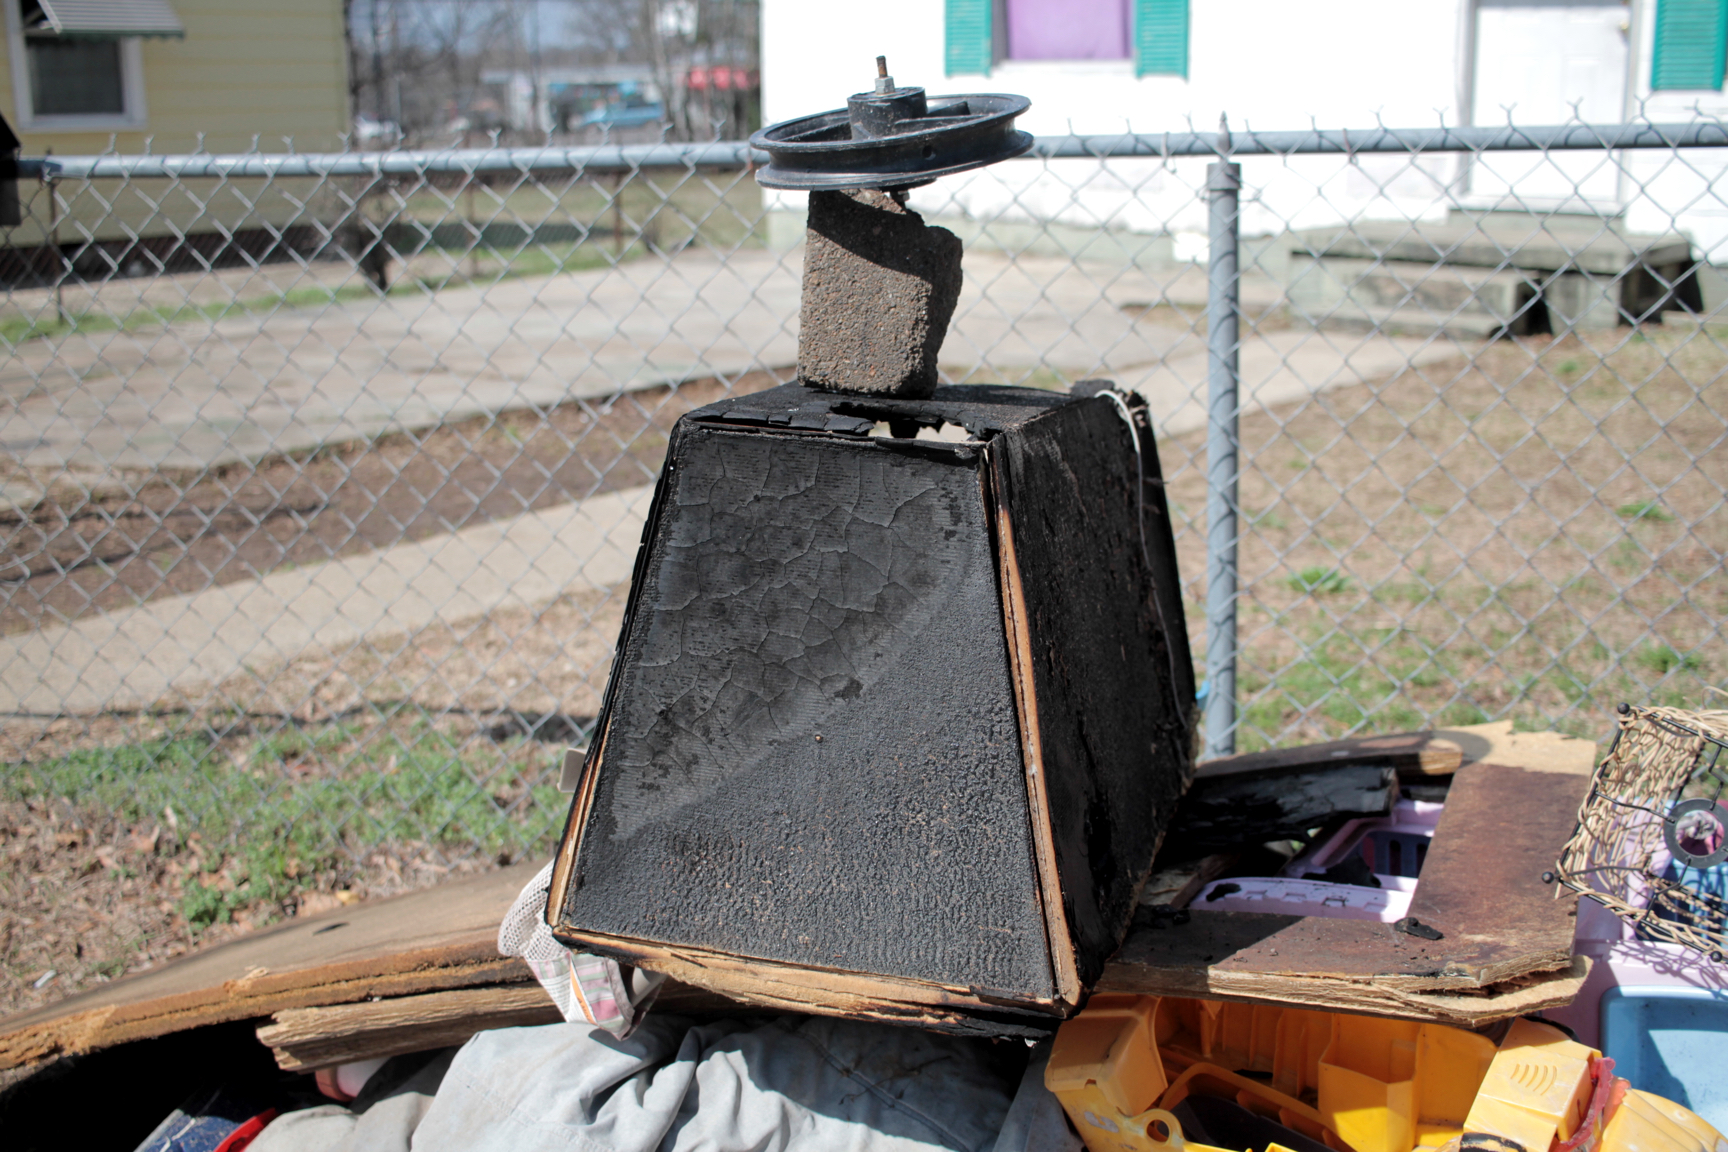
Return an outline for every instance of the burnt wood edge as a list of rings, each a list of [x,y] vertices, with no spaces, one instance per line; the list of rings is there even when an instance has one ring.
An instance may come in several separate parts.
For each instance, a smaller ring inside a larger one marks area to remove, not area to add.
[[[610,715],[605,719],[605,728],[598,731],[594,741],[594,751],[584,764],[579,784],[574,794],[564,833],[560,840],[549,883],[547,903],[543,915],[544,922],[555,930],[558,926],[572,886],[578,879],[576,865],[587,826],[590,819],[611,722]]]
[[[1049,1031],[1072,1009],[1052,999],[1030,999],[999,991],[782,962],[707,949],[585,931],[557,931],[558,938],[568,946],[666,975],[682,984],[715,992],[736,1001],[784,1011],[850,1016],[975,1031],[987,1019],[996,1023],[984,1029],[994,1035],[1010,1034],[1016,1026],[1029,1035]]]
[[[1018,710],[1022,720],[1022,745],[1028,752],[1029,811],[1043,815],[1034,825],[1046,909],[1060,908],[1060,918],[1046,912],[1053,957],[1059,940],[1067,939],[1064,957],[1074,969],[1074,986],[1082,999],[1087,991],[1079,977],[1074,912],[1063,895],[1056,857],[1041,752],[1041,727],[1038,716],[1037,667],[1030,638],[1030,613],[1014,551],[1011,468],[1006,453],[993,440],[986,444],[983,456],[990,481],[986,496],[1002,573],[1001,586]],[[1184,792],[1193,781],[1201,714],[1191,695],[1182,696],[1183,679],[1176,673],[1175,662],[1189,656],[1185,628],[1171,633],[1159,570],[1145,546],[1146,516],[1153,512],[1169,523],[1160,462],[1145,398],[1131,392],[1124,404],[1130,415],[1130,432],[1140,456],[1137,473],[1137,529],[1141,535],[1145,588],[1150,608],[1166,633],[1163,639],[1172,668],[1168,701],[1172,716],[1182,717],[1186,741]],[[1135,880],[1123,917],[1113,933],[1118,949],[1132,928],[1135,910],[1169,830],[1168,822],[1159,831],[1143,872]],[[1113,400],[1096,394],[1071,404],[1054,406],[1026,420],[1027,426],[1088,404],[1114,409]],[[1048,853],[1051,882],[1043,883],[1044,851]],[[1108,420],[1117,424],[1117,411],[1110,410]],[[1058,989],[1065,989],[1058,969]],[[1171,606],[1180,611],[1179,595]]]
[[[1196,766],[1195,782],[1260,775],[1273,776],[1319,769],[1385,762],[1397,770],[1401,780],[1408,781],[1453,774],[1462,765],[1463,753],[1459,746],[1436,736],[1432,731],[1415,732],[1340,740],[1319,744],[1249,753],[1205,761]]]
[[[1027,812],[1038,884],[1037,894],[1046,929],[1046,949],[1059,1003],[1066,1008],[1077,1007],[1085,993],[1078,974],[1076,950],[1056,855],[1045,778],[1027,610],[1009,510],[1007,474],[999,453],[985,450],[986,467],[979,470],[988,523],[991,527],[996,553],[1006,649],[1018,720],[1027,794]]]
[[[569,899],[571,885],[577,880],[576,865],[582,838],[587,823],[610,729],[628,638],[642,592],[653,540],[672,485],[678,448],[688,433],[688,415],[680,417],[670,437],[665,461],[647,513],[634,562],[614,656],[579,784],[573,796],[554,863],[543,922],[556,929],[559,915]]]
[[[1160,829],[1146,870],[1133,887],[1127,923],[1119,930],[1119,940],[1129,933],[1145,887],[1153,876],[1157,859],[1170,835],[1182,798],[1195,782],[1202,740],[1202,712],[1195,695],[1192,659],[1180,592],[1180,577],[1174,552],[1170,553],[1171,570],[1162,572],[1146,542],[1148,510],[1160,517],[1167,527],[1171,523],[1162,465],[1147,397],[1136,391],[1130,391],[1125,402],[1139,460],[1137,482],[1137,527],[1140,532],[1149,600],[1164,633],[1163,640],[1171,670],[1169,685],[1171,715],[1185,718],[1186,747],[1185,768],[1181,791],[1176,798],[1170,817]],[[1170,615],[1174,612],[1178,626],[1172,626]]]
[[[1162,466],[1147,399],[1138,392],[1129,392],[1124,404],[1130,416],[1131,433],[1139,460],[1137,482],[1137,525],[1141,539],[1148,601],[1164,634],[1163,640],[1170,669],[1169,702],[1172,716],[1185,717],[1188,745],[1186,786],[1192,780],[1198,760],[1201,712],[1195,694],[1192,656],[1180,592],[1180,575],[1173,550],[1169,557],[1172,567],[1166,572],[1147,544],[1147,515],[1158,517],[1167,527],[1171,524]]]

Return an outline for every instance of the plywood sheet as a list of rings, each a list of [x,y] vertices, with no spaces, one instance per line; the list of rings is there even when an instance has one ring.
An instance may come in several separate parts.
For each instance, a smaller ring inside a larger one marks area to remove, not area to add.
[[[531,972],[519,960],[500,957],[495,948],[501,918],[539,864],[523,864],[427,890],[275,925],[0,1023],[0,1069],[217,1022],[257,1018],[288,1008],[356,1002],[372,998],[532,980]]]
[[[1330,995],[1345,1010],[1376,1011],[1412,996],[1483,996],[1517,982],[1553,982],[1570,967],[1576,898],[1542,879],[1573,826],[1577,807],[1589,783],[1587,774],[1475,763],[1458,771],[1412,904],[1411,916],[1443,934],[1440,940],[1424,939],[1376,922],[1192,910],[1183,918],[1143,909],[1127,942],[1107,970],[1099,989],[1165,994],[1245,996],[1311,1004]]]

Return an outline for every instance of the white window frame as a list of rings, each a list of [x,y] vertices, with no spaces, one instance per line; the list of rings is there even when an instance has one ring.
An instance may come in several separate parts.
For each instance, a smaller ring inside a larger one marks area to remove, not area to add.
[[[132,131],[145,128],[147,120],[140,39],[136,37],[121,38],[119,55],[125,112],[121,114],[37,115],[33,107],[26,42],[21,20],[19,0],[0,0],[4,10],[12,79],[13,98],[18,130],[25,132]]]

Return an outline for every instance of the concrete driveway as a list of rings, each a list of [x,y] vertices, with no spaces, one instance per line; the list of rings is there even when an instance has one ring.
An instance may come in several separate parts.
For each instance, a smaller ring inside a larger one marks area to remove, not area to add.
[[[517,407],[795,363],[800,253],[746,250],[725,258],[701,251],[606,270],[240,316],[217,321],[27,342],[0,370],[0,448],[33,469],[68,469],[97,481],[110,469],[196,468]],[[306,655],[337,655],[374,634],[414,634],[420,627],[627,579],[649,492],[639,488],[493,523],[444,537],[148,603],[32,633],[0,637],[0,711],[49,713],[137,703]],[[1198,316],[1205,288],[1202,269],[1165,273],[975,251],[966,255],[966,287],[941,357],[948,378],[1056,382],[1103,375],[1147,395],[1161,433],[1180,433],[1205,423],[1206,343],[1171,304]],[[1283,402],[1469,352],[1456,342],[1287,330],[1248,336],[1240,350],[1244,407]],[[1276,286],[1250,280],[1243,297],[1255,310],[1277,303]]]
[[[486,412],[610,395],[637,388],[795,363],[801,253],[746,249],[723,256],[702,249],[598,270],[227,316],[220,319],[26,341],[0,369],[0,452],[29,468],[97,474],[113,469],[198,468],[457,420]],[[948,378],[1063,380],[1106,374],[1146,393],[1162,423],[1178,431],[1197,419],[1194,392],[1205,388],[1205,340],[1166,308],[1151,322],[1123,309],[1170,302],[1196,308],[1204,299],[1204,277],[1193,267],[1156,275],[1137,269],[975,251],[967,255],[965,289],[941,357]],[[1245,400],[1263,403],[1369,378],[1461,351],[1455,344],[1304,332],[1249,336],[1242,351]],[[1248,304],[1275,299],[1276,286],[1251,280],[1244,285]]]

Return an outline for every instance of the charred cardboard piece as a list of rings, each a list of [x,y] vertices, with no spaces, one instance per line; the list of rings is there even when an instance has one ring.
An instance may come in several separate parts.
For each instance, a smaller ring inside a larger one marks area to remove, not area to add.
[[[756,1003],[997,1033],[1039,1029],[1074,1009],[1121,941],[1165,827],[1190,773],[1194,693],[1173,545],[1153,438],[1140,403],[1002,387],[948,387],[924,402],[828,395],[795,385],[698,409],[678,423],[638,557],[618,655],[557,859],[547,917],[561,940]],[[958,442],[916,436],[945,426]]]

